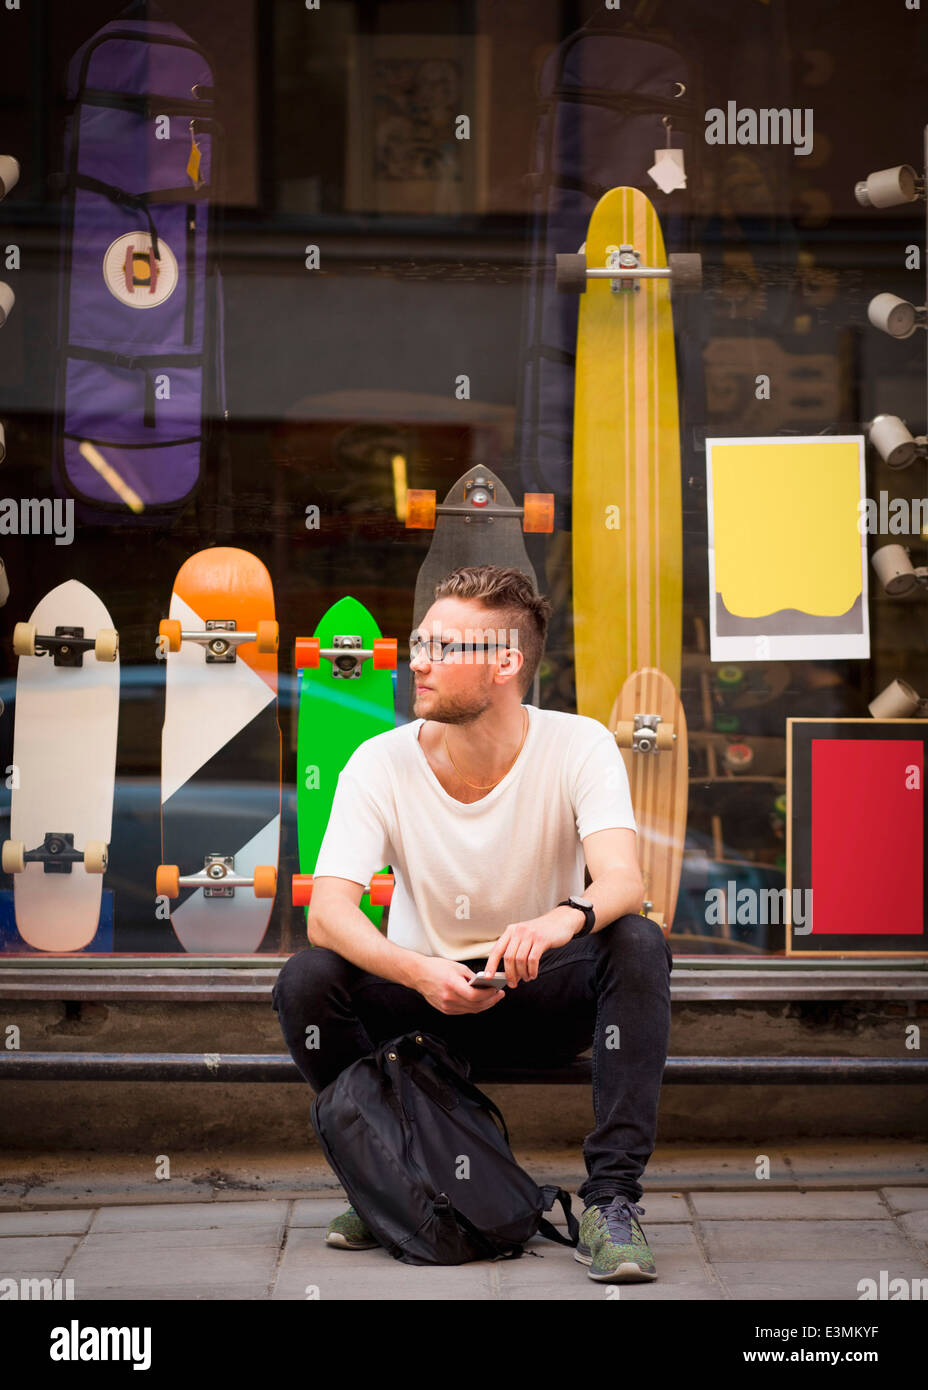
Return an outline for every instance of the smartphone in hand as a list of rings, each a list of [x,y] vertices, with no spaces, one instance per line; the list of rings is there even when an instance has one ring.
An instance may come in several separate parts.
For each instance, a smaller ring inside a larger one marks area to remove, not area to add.
[[[484,989],[491,988],[500,989],[507,987],[507,977],[505,972],[499,972],[491,977],[480,971],[468,982],[473,988]]]

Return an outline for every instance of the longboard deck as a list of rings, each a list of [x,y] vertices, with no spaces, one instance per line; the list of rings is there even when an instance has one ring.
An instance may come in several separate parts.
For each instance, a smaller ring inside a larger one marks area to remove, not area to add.
[[[578,712],[606,722],[616,685],[637,669],[656,666],[680,686],[682,634],[682,515],[677,387],[669,280],[650,278],[633,281],[639,288],[614,292],[609,278],[589,278],[580,302],[575,385],[573,499],[573,577],[574,635]],[[648,199],[635,188],[615,188],[604,195],[593,210],[584,251],[588,268],[604,268],[610,250],[630,243],[641,254],[641,264],[659,269],[667,264],[660,224]]]
[[[81,851],[89,840],[111,840],[119,700],[119,662],[98,661],[92,652],[85,652],[81,666],[55,667],[52,656],[20,656],[17,676],[13,758],[20,784],[12,789],[10,839],[22,841],[27,852],[39,847],[49,831],[74,834],[74,848]],[[41,863],[27,863],[22,872],[13,875],[14,907],[18,932],[31,947],[52,952],[81,950],[94,938],[100,917],[103,875],[86,871],[82,863],[74,863],[70,873],[46,873]],[[113,626],[109,613],[96,594],[77,580],[68,580],[45,595],[29,618],[39,634],[53,635],[57,626],[82,626],[86,637]]]
[[[652,667],[634,672],[624,683],[610,713],[608,727],[614,732],[619,724],[634,723],[636,715],[658,715],[664,725],[671,724],[677,737],[670,750],[645,753],[620,744],[629,779],[632,804],[639,830],[638,856],[645,888],[646,914],[658,922],[667,933],[672,927],[678,897],[686,829],[688,794],[688,750],[685,714],[676,689],[666,674]]]
[[[430,546],[417,577],[413,608],[412,629],[417,628],[434,602],[434,588],[456,568],[490,565],[516,569],[527,576],[536,592],[538,588],[537,575],[528,557],[521,520],[517,515],[497,517],[489,525],[475,507],[473,521],[461,515],[438,514]],[[444,499],[444,505],[464,505],[469,498],[468,484],[481,477],[494,484],[496,503],[511,508],[517,505],[506,486],[493,471],[483,465],[472,467],[455,482]],[[530,694],[532,704],[539,704],[539,680],[537,673]],[[409,706],[411,710],[412,693],[410,681]]]
[[[375,670],[371,659],[364,662],[359,677],[348,679],[333,678],[331,662],[322,657],[318,668],[305,668],[299,672],[299,703],[297,761],[297,808],[300,873],[313,874],[331,811],[339,774],[356,748],[370,738],[395,727],[394,680],[391,670]],[[335,636],[359,636],[362,648],[372,650],[374,639],[383,636],[375,620],[363,604],[348,595],[331,606],[319,622],[314,633],[322,649],[332,649]],[[359,907],[378,928],[382,923],[383,907],[371,906],[368,892],[363,893]]]
[[[251,876],[257,865],[278,865],[281,794],[281,740],[277,717],[277,653],[259,653],[255,641],[240,645],[234,663],[207,664],[203,646],[185,641],[179,651],[167,653],[165,717],[162,735],[162,862],[179,866],[181,877],[202,871],[207,854],[232,855],[236,875]],[[245,550],[219,547],[191,555],[178,572],[170,602],[170,618],[180,620],[183,630],[202,630],[209,621],[234,622],[238,630],[256,631],[259,621],[274,620],[274,594],[269,574],[259,559]],[[233,898],[208,898],[200,888],[182,888],[171,906],[172,926],[185,951],[201,954],[237,954],[257,951],[267,930],[274,899],[257,898],[251,888],[236,888]]]

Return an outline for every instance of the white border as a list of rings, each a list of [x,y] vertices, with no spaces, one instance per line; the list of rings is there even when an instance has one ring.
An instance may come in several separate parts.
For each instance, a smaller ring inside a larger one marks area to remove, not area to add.
[[[714,445],[775,445],[779,447],[795,445],[856,443],[858,447],[860,501],[866,498],[865,444],[864,435],[841,435],[733,437],[706,438],[707,517],[709,582],[710,660],[714,662],[739,661],[870,659],[868,592],[868,565],[866,531],[860,534],[862,633],[828,634],[769,634],[762,631],[763,617],[757,619],[758,630],[754,635],[720,636],[716,628],[715,578],[714,500],[712,470],[712,450]]]

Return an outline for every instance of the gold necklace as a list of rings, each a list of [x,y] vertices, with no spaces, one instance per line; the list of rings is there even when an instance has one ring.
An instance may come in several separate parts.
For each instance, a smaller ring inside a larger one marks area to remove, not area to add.
[[[522,738],[516,754],[504,773],[494,783],[485,785],[471,783],[460,772],[450,752],[447,740],[447,731],[445,730],[443,737],[444,747],[448,757],[458,776],[465,784],[474,789],[487,790],[496,786],[508,774],[522,750],[528,730],[530,720],[526,713]]]

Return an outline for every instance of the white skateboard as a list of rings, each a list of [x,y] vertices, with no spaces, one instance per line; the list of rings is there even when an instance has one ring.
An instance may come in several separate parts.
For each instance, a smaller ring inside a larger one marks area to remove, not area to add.
[[[119,699],[118,637],[106,608],[89,588],[71,579],[49,592],[34,610],[28,623],[15,624],[13,644],[19,660],[16,693],[10,838],[2,845],[2,869],[13,876],[15,918],[20,935],[35,949],[58,952],[81,950],[97,932],[112,823]]]

